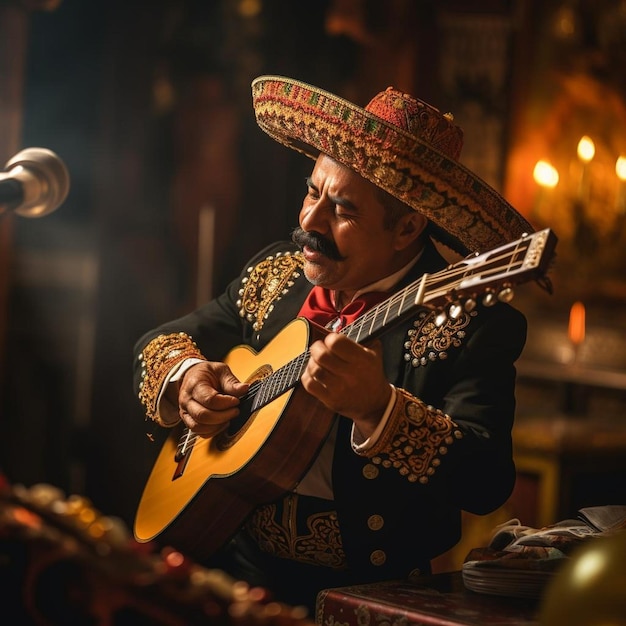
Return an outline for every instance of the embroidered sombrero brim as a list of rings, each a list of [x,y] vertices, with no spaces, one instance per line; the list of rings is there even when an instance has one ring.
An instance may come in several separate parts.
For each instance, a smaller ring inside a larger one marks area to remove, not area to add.
[[[275,140],[314,159],[321,153],[327,154],[426,216],[435,227],[434,236],[459,253],[484,252],[516,239],[534,230],[524,217],[495,190],[456,160],[419,138],[363,108],[333,94],[299,81],[279,76],[261,76],[252,82],[253,105],[258,125]]]

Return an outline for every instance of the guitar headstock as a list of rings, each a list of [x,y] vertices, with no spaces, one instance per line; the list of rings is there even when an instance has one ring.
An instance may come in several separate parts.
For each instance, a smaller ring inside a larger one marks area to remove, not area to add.
[[[554,260],[557,237],[550,228],[524,235],[519,239],[484,253],[475,253],[428,278],[432,282],[430,298],[424,303],[431,307],[445,309],[450,317],[456,318],[464,311],[471,311],[476,307],[479,301],[486,306],[491,306],[499,302],[509,302],[514,298],[514,286],[533,280],[551,293],[551,284],[547,273]]]
[[[473,270],[470,276],[459,284],[460,289],[465,289],[477,286],[494,287],[506,280],[518,284],[544,276],[553,261],[557,240],[556,236],[551,229],[547,228],[537,232],[524,235],[519,239],[484,253],[479,253],[469,256],[454,267],[465,265]]]

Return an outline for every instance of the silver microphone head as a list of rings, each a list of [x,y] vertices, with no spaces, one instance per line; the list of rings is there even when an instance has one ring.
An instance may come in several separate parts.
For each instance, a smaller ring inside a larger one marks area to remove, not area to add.
[[[32,147],[20,151],[7,162],[6,168],[11,170],[11,176],[21,181],[24,192],[24,199],[14,212],[21,216],[31,218],[42,217],[54,211],[66,198],[69,192],[70,184],[70,179],[68,171],[63,161],[52,151],[44,148]]]

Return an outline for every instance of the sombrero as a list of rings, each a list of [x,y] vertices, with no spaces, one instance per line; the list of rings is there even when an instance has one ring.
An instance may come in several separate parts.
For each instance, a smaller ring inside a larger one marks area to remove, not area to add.
[[[424,102],[390,87],[376,95],[364,109],[323,90],[299,81],[279,76],[260,76],[252,82],[253,105],[258,125],[275,140],[314,159],[321,153],[327,154],[430,219],[432,236],[462,255],[474,252],[484,252],[534,231],[524,217],[495,190],[458,161],[463,142],[463,131],[454,124],[450,114],[445,114]]]

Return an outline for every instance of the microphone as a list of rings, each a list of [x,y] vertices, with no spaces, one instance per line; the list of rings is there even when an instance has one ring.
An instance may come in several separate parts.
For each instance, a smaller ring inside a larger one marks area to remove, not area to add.
[[[31,218],[42,217],[51,213],[66,199],[70,188],[68,171],[63,161],[53,152],[44,148],[33,147],[22,150],[6,163],[4,172],[0,172],[0,214],[7,210],[12,211],[21,216]]]

